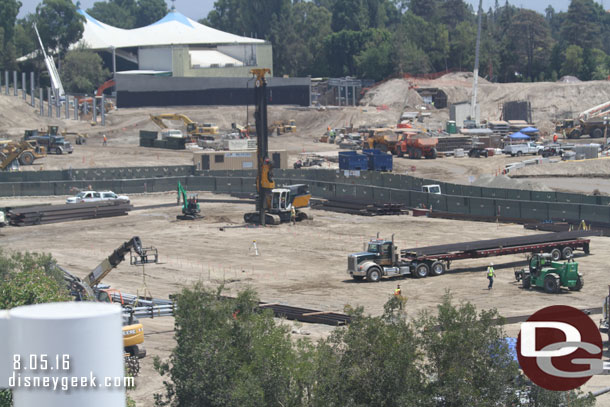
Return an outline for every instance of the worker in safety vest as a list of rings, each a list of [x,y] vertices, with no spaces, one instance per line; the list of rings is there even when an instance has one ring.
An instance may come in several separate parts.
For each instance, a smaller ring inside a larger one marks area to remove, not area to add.
[[[489,281],[488,290],[491,290],[493,287],[493,280],[496,275],[494,270],[493,263],[490,263],[490,264],[487,269],[487,277]]]
[[[296,211],[293,205],[291,208],[291,221],[294,226],[296,223]]]
[[[399,284],[398,283],[396,290],[395,288],[394,295],[396,296],[400,296],[401,294],[401,289]]]

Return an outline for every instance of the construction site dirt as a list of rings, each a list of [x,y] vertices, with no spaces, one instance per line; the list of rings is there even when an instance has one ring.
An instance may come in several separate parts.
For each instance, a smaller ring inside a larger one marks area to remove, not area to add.
[[[607,237],[591,237],[591,254],[586,256],[579,252],[576,258],[585,277],[585,286],[579,293],[565,290],[558,296],[535,290],[523,290],[512,272],[525,264],[525,255],[511,255],[494,259],[497,278],[493,290],[487,290],[486,258],[452,262],[452,271],[442,276],[419,279],[385,279],[378,283],[354,282],[346,272],[348,254],[361,251],[365,241],[379,233],[381,237],[390,238],[394,233],[398,247],[416,247],[539,233],[517,225],[448,220],[405,215],[368,217],[318,210],[313,211],[314,219],[300,222],[295,226],[243,227],[243,214],[255,208],[247,205],[212,201],[233,198],[199,191],[202,219],[191,221],[176,221],[180,206],[157,206],[176,202],[176,192],[148,194],[128,194],[134,207],[158,205],[152,208],[131,211],[127,216],[24,227],[0,227],[0,248],[11,250],[51,253],[63,267],[82,278],[120,243],[135,235],[159,250],[161,264],[140,266],[121,265],[103,281],[124,292],[165,298],[198,281],[215,288],[223,284],[228,296],[248,287],[255,289],[263,301],[328,311],[342,312],[346,304],[364,306],[368,313],[379,316],[399,281],[406,297],[409,318],[425,311],[434,312],[441,297],[450,289],[455,301],[470,301],[480,309],[497,308],[504,317],[528,315],[545,306],[563,304],[583,308],[600,308],[610,282],[607,266],[610,261]],[[188,108],[121,109],[108,114],[105,128],[88,123],[39,117],[36,111],[17,98],[0,95],[0,136],[14,138],[23,137],[23,130],[56,124],[71,131],[89,134],[85,145],[76,145],[71,155],[50,155],[29,166],[22,166],[22,171],[102,167],[192,165],[192,152],[138,147],[138,130],[157,130],[148,115],[180,111],[198,122],[211,122],[227,130],[232,123],[245,124],[247,109],[252,123],[253,106]],[[528,189],[549,189],[590,194],[596,189],[610,194],[610,179],[588,179],[588,183],[579,183],[575,177],[564,183],[561,178],[512,179],[498,175],[505,165],[525,158],[499,155],[487,158],[440,158],[433,160],[394,159],[394,171],[430,179],[467,184]],[[395,124],[406,100],[402,94],[400,106],[380,111],[374,105],[321,110],[270,106],[269,121],[295,119],[299,132],[270,137],[270,148],[288,150],[290,168],[302,152],[337,153],[339,146],[315,142],[329,126]],[[141,370],[136,389],[128,393],[140,405],[154,405],[153,393],[163,392],[163,378],[154,371],[152,355],[167,358],[175,344],[173,337],[174,318],[143,319],[148,356],[141,361]],[[565,163],[541,164],[533,174],[578,174],[586,179],[588,174],[603,172],[607,160],[591,160],[568,164],[579,168],[563,170]],[[313,340],[328,335],[334,327],[286,322],[292,327],[296,337],[305,336]],[[0,207],[65,202],[66,196],[52,197],[17,197],[0,199]],[[607,386],[607,376],[593,377],[584,389],[594,391]],[[517,336],[519,323],[505,326],[508,335]],[[598,398],[598,405],[610,405],[610,394]],[[557,110],[583,110],[579,104]],[[252,249],[253,240],[257,243],[258,257]],[[104,133],[108,140],[107,146],[102,145]]]
[[[346,272],[347,254],[362,251],[363,243],[378,232],[383,236],[395,233],[398,247],[413,247],[538,233],[516,225],[456,221],[407,216],[366,217],[316,210],[315,219],[290,226],[223,228],[241,224],[247,205],[205,202],[201,206],[205,219],[189,222],[174,219],[180,207],[162,207],[133,211],[126,217],[79,221],[28,227],[13,227],[0,230],[3,246],[12,250],[48,252],[65,268],[82,278],[105,256],[123,241],[135,234],[159,250],[161,264],[141,266],[120,265],[104,282],[125,292],[164,298],[199,280],[211,288],[224,284],[227,296],[248,287],[255,288],[262,300],[321,310],[342,312],[346,304],[364,306],[368,313],[378,315],[399,281],[407,298],[408,315],[414,317],[423,311],[433,312],[441,297],[450,290],[456,301],[469,301],[481,309],[496,307],[504,317],[526,315],[551,304],[564,304],[582,308],[598,308],[607,291],[608,278],[607,267],[610,257],[605,249],[608,238],[591,237],[591,255],[578,254],[576,258],[585,277],[585,286],[581,292],[564,291],[558,296],[535,290],[523,290],[514,278],[513,269],[524,265],[525,255],[513,255],[494,259],[497,276],[493,291],[488,290],[484,271],[489,262],[486,258],[452,262],[452,271],[442,276],[419,279],[384,280],[378,283],[354,282]],[[167,357],[173,346],[173,318],[143,319],[146,335],[145,342],[149,355]],[[152,357],[142,359],[142,377],[131,397],[150,406],[154,393],[162,391],[162,378],[152,369]],[[175,193],[157,193],[130,197],[135,207],[175,202]],[[327,335],[333,327],[291,323],[299,333],[307,332],[312,339]],[[0,206],[62,202],[59,198],[25,198],[0,200]],[[517,323],[506,327],[509,335],[517,335],[519,327]],[[199,193],[203,199],[222,199],[228,196]],[[259,256],[251,247],[255,239]]]

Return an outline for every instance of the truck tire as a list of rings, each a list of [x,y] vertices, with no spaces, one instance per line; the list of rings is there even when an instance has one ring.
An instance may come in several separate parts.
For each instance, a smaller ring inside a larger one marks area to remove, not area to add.
[[[19,157],[19,163],[23,165],[31,165],[34,161],[34,155],[29,151],[24,151]]]
[[[528,274],[523,277],[523,280],[522,285],[523,289],[530,289],[531,287],[531,276]]]
[[[378,282],[380,281],[382,276],[381,271],[378,267],[373,267],[368,270],[367,275],[367,281],[372,282]]]
[[[545,275],[544,284],[544,291],[550,294],[555,294],[559,293],[560,287],[559,279],[557,275],[555,273],[551,273],[546,276]]]
[[[580,130],[574,129],[568,134],[568,138],[571,139],[577,139],[581,137],[581,135],[582,135]]]
[[[517,157],[521,157],[523,155],[522,151],[517,151],[516,154]]]
[[[427,154],[425,158],[428,159],[436,159],[437,155],[437,152],[435,148],[432,148],[428,154]]]
[[[591,133],[591,138],[599,138],[603,137],[603,130],[600,128],[595,128]]]
[[[404,156],[404,153],[400,147],[397,147],[397,155],[400,159],[401,158]]]
[[[426,263],[419,263],[415,268],[415,274],[414,272],[415,277],[419,278],[423,278],[427,277],[430,271],[430,266]]]
[[[422,157],[422,153],[421,149],[417,148],[415,148],[412,150],[412,154],[411,158],[416,159],[420,159]]]
[[[446,270],[445,264],[441,261],[434,261],[430,267],[430,271],[432,275],[436,276],[443,275]]]
[[[62,155],[63,153],[63,149],[60,147],[56,147],[55,149],[55,153],[58,155]]]
[[[573,256],[573,250],[571,247],[567,246],[562,249],[562,259],[567,259]]]
[[[550,253],[552,261],[558,261],[560,260],[562,256],[562,252],[557,248],[553,248]]]
[[[573,287],[569,287],[569,290],[572,291],[580,291],[584,285],[584,279],[583,277],[579,275],[577,279],[576,285]]]

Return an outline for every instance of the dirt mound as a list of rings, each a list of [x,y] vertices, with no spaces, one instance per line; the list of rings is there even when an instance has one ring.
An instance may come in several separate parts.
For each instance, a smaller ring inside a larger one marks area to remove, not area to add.
[[[409,81],[404,79],[391,79],[373,88],[366,93],[360,102],[361,105],[368,106],[380,106],[385,105],[394,109],[401,110],[406,107],[415,108],[423,104],[421,96],[414,90],[410,88]]]
[[[468,82],[472,87],[473,77],[474,77],[473,72],[452,72],[439,77],[435,82]],[[491,82],[479,76],[478,81],[479,84],[490,84]]]
[[[482,175],[471,184],[475,186],[495,188],[517,189],[524,190],[552,191],[551,189],[539,183],[516,179],[512,179],[504,175],[495,176],[489,175]]]
[[[563,176],[570,177],[589,176],[593,175],[598,176],[607,176],[610,172],[610,159],[602,158],[604,159],[580,161],[562,161],[555,163],[548,163],[526,167],[511,171],[511,174],[522,176],[528,175],[531,176]]]

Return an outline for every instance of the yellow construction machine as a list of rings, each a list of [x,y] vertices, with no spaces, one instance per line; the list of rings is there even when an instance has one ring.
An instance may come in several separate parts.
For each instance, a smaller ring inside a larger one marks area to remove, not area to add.
[[[257,78],[255,85],[255,97],[256,105],[255,116],[257,135],[257,189],[258,195],[257,199],[256,212],[246,213],[244,217],[245,222],[264,225],[269,224],[277,224],[291,221],[293,207],[295,212],[295,220],[299,221],[313,218],[301,209],[309,206],[311,195],[307,185],[301,184],[277,187],[272,175],[273,164],[269,157],[268,142],[266,82],[265,75],[270,69],[255,69],[251,71]]]
[[[202,135],[217,135],[219,132],[219,128],[209,123],[200,124],[193,121],[186,115],[177,113],[170,114],[150,115],[151,120],[158,126],[163,129],[167,129],[168,127],[164,122],[164,120],[177,121],[182,121],[186,126],[186,133],[193,138],[197,138]]]
[[[268,129],[268,134],[273,134],[275,131],[278,135],[290,132],[296,132],[297,128],[295,120],[292,119],[288,121],[280,120],[282,121],[276,121],[271,124]]]
[[[0,142],[0,171],[7,169],[16,160],[22,165],[31,165],[35,160],[46,156],[46,151],[44,147],[40,146],[34,141],[20,141],[4,140]]]

